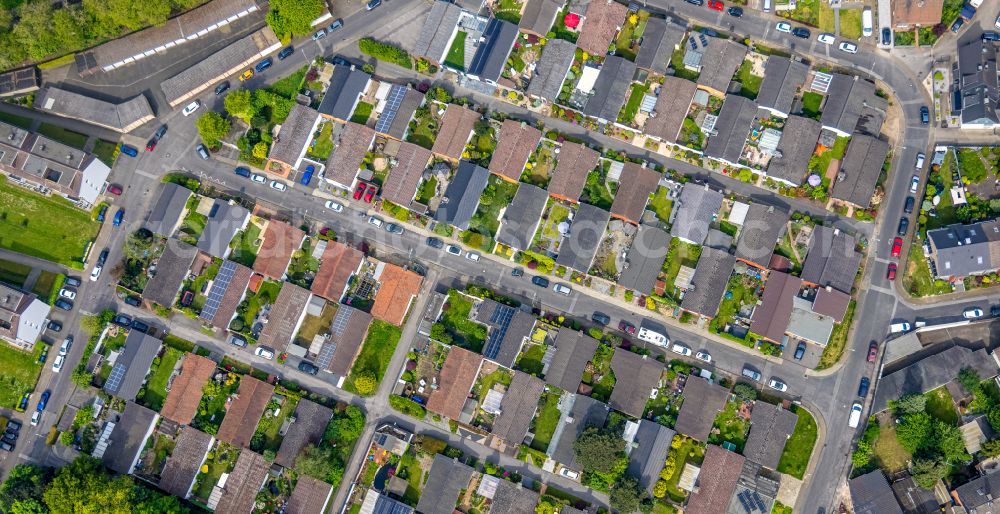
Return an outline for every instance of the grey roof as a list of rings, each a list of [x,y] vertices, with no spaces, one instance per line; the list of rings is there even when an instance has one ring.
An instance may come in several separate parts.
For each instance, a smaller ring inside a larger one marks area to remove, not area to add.
[[[416,510],[422,514],[453,514],[461,490],[467,488],[473,473],[473,468],[440,454],[436,453],[417,505]]]
[[[703,248],[692,281],[693,288],[686,292],[680,305],[683,309],[709,317],[713,317],[716,313],[725,291],[728,280],[735,266],[736,258],[727,252],[713,248]]]
[[[993,472],[979,477],[956,488],[955,492],[968,514],[991,514],[996,511],[998,500],[1000,496],[1000,473]]]
[[[995,243],[1000,237],[1000,220],[992,220],[965,225],[954,224],[941,228],[927,231],[927,236],[931,245],[936,271],[938,277],[958,277],[992,271],[998,267],[996,263],[998,259],[993,257]]]
[[[962,124],[989,125],[1000,123],[1000,116],[997,109],[1000,98],[998,91],[998,78],[996,64],[997,50],[993,43],[975,39],[958,47],[958,66],[961,119]]]
[[[368,489],[365,494],[365,502],[362,506],[361,512],[368,514],[413,514],[414,508],[390,497],[379,493],[373,489]],[[366,508],[369,504],[371,507],[370,513]],[[395,477],[389,481],[396,481]],[[409,483],[404,480],[404,484]]]
[[[580,204],[571,223],[569,236],[563,240],[559,253],[556,259],[557,264],[566,266],[579,271],[586,271],[590,268],[610,218],[610,212],[588,204]]]
[[[127,401],[132,401],[144,383],[152,362],[159,352],[161,347],[161,341],[137,330],[131,330],[126,339],[124,348],[115,361],[108,379],[103,386],[105,391]]]
[[[547,34],[555,21],[556,16],[564,5],[564,1],[554,0],[528,0],[526,5],[523,10],[518,26],[523,31],[541,36]]]
[[[496,362],[506,367],[512,367],[525,339],[530,336],[535,320],[534,316],[526,312],[507,305],[501,304],[491,299],[484,299],[479,304],[473,314],[473,319],[489,327],[489,335],[482,352],[483,356]]]
[[[449,48],[459,19],[462,11],[460,7],[450,2],[438,0],[434,2],[425,20],[420,34],[415,44],[413,54],[425,57],[437,62],[441,62]]]
[[[654,109],[655,117],[648,118],[644,129],[646,133],[660,138],[669,142],[678,142],[683,144],[687,141],[678,141],[679,134],[697,88],[697,84],[688,80],[672,76],[665,76],[659,91]]]
[[[788,334],[822,345],[827,344],[832,333],[835,322],[833,318],[813,311],[811,301],[795,296],[792,301],[793,307],[786,330]]]
[[[290,166],[295,166],[298,160],[303,154],[312,137],[312,131],[320,113],[306,105],[295,104],[285,121],[281,125],[279,132],[270,149],[269,158]]]
[[[855,130],[865,104],[869,99],[875,95],[875,87],[873,83],[855,76],[835,73],[829,85],[827,96],[822,113],[821,122],[824,127],[835,129],[843,134],[850,134]]]
[[[807,77],[809,66],[799,61],[793,61],[786,56],[768,56],[765,66],[765,74],[756,101],[760,107],[770,109],[784,115],[790,114],[794,100]]]
[[[321,481],[307,475],[299,474],[293,491],[284,507],[283,514],[324,514],[334,491],[331,484]],[[393,510],[392,505],[376,505],[375,511],[369,514],[411,514],[414,509],[383,496],[379,495],[379,499],[383,498],[403,507],[403,510]]]
[[[638,479],[640,487],[652,494],[653,487],[659,478],[659,473],[663,470],[667,455],[670,450],[672,440],[675,434],[673,430],[650,420],[641,419],[633,443],[633,447],[629,454],[629,461],[626,473]]]
[[[169,308],[173,307],[178,292],[189,272],[191,266],[198,251],[196,247],[175,239],[168,239],[163,253],[158,260],[154,276],[150,278],[143,290],[142,299]]]
[[[468,228],[470,219],[478,207],[480,197],[488,182],[489,174],[488,170],[469,161],[463,160],[446,188],[443,198],[435,214],[435,219],[440,222],[444,222],[464,230]]]
[[[498,483],[497,489],[492,500],[489,512],[492,514],[520,514],[533,512],[539,500],[539,493],[525,487],[522,484],[500,479]]]
[[[983,348],[973,349],[949,343],[918,354],[919,360],[899,369],[891,370],[880,378],[874,402],[872,408],[872,412],[879,412],[887,408],[888,401],[897,399],[905,394],[916,393],[921,394],[941,386],[955,379],[962,368],[969,367],[975,370],[984,379],[989,379],[997,375],[998,369],[994,359]],[[948,348],[940,350],[944,345]]]
[[[120,103],[114,103],[51,86],[47,86],[35,99],[33,106],[57,115],[80,120],[112,130],[123,133],[129,132],[154,118],[154,114],[146,97],[142,94]]]
[[[727,95],[714,129],[715,133],[710,136],[705,147],[705,155],[711,157],[724,160],[733,164],[739,163],[746,140],[757,114],[758,107],[755,102],[744,97],[731,94]]]
[[[284,434],[274,462],[286,468],[292,468],[301,450],[308,444],[318,444],[323,436],[326,428],[334,412],[329,408],[307,399],[301,399],[294,408],[294,420]]]
[[[895,481],[890,485],[901,507],[906,514],[932,514],[940,512],[940,503],[937,499],[933,491],[918,487],[911,476],[906,476],[905,478]]]
[[[722,193],[709,188],[708,184],[703,185],[691,183],[685,183],[682,188],[674,207],[676,213],[674,222],[671,228],[671,236],[699,245],[703,244],[708,234],[710,225],[721,208],[723,197]]]
[[[822,128],[821,124],[813,119],[792,115],[787,118],[777,148],[777,152],[769,162],[766,173],[770,177],[788,182],[797,186],[801,184],[807,172],[809,162],[815,150]]]
[[[778,240],[784,232],[789,218],[789,212],[777,207],[755,203],[750,205],[746,218],[739,233],[735,255],[739,259],[755,264],[759,267],[766,269]]]
[[[594,86],[592,95],[588,100],[583,110],[584,114],[611,122],[616,122],[620,111],[625,102],[636,69],[636,65],[620,56],[614,55],[606,57]]]
[[[214,441],[214,437],[191,427],[180,428],[180,433],[176,440],[176,445],[167,460],[160,478],[159,487],[169,494],[181,498],[186,498],[211,446]]]
[[[398,140],[402,140],[408,130],[410,121],[412,119],[415,112],[424,102],[425,95],[415,89],[401,85],[395,85],[391,87],[395,91],[401,90],[405,91],[402,98],[397,106],[393,109],[393,104],[387,105],[379,117],[379,122],[391,116],[391,120],[387,129],[385,129],[385,134]],[[381,124],[377,123],[375,128],[378,130],[384,128]]]
[[[192,194],[191,190],[171,182],[163,184],[160,193],[147,218],[144,227],[155,234],[170,237],[181,222],[181,217],[184,213],[186,205]]]
[[[902,510],[896,501],[891,489],[882,471],[877,469],[871,472],[849,480],[849,486],[855,514],[902,514]]]
[[[617,348],[614,352],[610,366],[617,379],[608,403],[611,407],[628,415],[638,418],[642,416],[646,404],[653,389],[657,388],[665,365],[650,356],[644,356],[622,348]]]
[[[618,283],[627,288],[639,291],[645,294],[651,292],[667,255],[671,238],[669,234],[659,228],[647,225],[640,225],[632,244],[627,253],[625,259],[627,266],[619,276]]]
[[[787,440],[793,433],[798,419],[797,415],[778,406],[759,401],[754,406],[751,416],[751,427],[743,453],[749,459],[766,468],[776,470]]]
[[[526,92],[530,95],[543,98],[550,101],[554,101],[560,93],[562,87],[575,55],[575,44],[561,39],[549,39],[545,46],[538,64],[533,73]]]
[[[132,473],[147,438],[152,432],[156,420],[159,416],[156,412],[129,400],[126,404],[124,411],[116,423],[111,435],[107,448],[103,456],[103,462],[110,469],[123,475]]]
[[[514,376],[500,404],[500,412],[493,425],[492,434],[516,447],[524,440],[537,408],[538,403],[545,385],[541,379],[520,371],[515,371]]]
[[[318,109],[319,112],[333,118],[346,121],[350,119],[360,97],[367,89],[371,76],[361,70],[341,65],[336,65],[330,79],[330,85],[325,93]]]
[[[697,84],[725,93],[734,75],[746,56],[747,48],[743,45],[727,39],[722,39],[709,36],[705,36],[709,43],[700,63],[701,69]]]
[[[496,237],[497,242],[519,250],[527,249],[530,245],[549,196],[547,191],[531,184],[521,183],[511,203],[504,213],[499,231]]]
[[[856,134],[851,138],[834,184],[831,197],[846,201],[865,208],[869,206],[879,176],[888,153],[889,147],[887,143],[869,135]]]
[[[236,233],[244,228],[249,220],[250,212],[245,208],[237,204],[231,204],[220,199],[216,199],[213,203],[208,218],[197,245],[198,249],[214,257],[222,258],[228,253],[230,244]]]
[[[598,341],[582,332],[565,328],[560,330],[555,341],[556,351],[545,373],[545,381],[549,384],[572,393],[577,391],[582,380],[582,376],[587,364],[593,356],[598,346]]]
[[[579,470],[574,449],[574,444],[578,437],[590,426],[603,427],[608,415],[608,405],[590,397],[577,394],[574,398],[574,403],[570,412],[571,422],[564,424],[555,448],[551,453],[551,457],[558,462],[570,468]]]
[[[824,226],[815,226],[809,244],[808,252],[800,275],[802,280],[824,288],[828,286],[849,294],[853,286],[854,279],[860,266],[862,254],[855,250],[856,243],[854,237],[840,231]]]
[[[518,34],[518,29],[516,25],[491,17],[482,36],[486,40],[481,42],[470,63],[467,73],[480,79],[495,82],[499,79]]]
[[[686,26],[671,19],[665,19],[649,16],[645,29],[642,35],[643,40],[636,57],[635,62],[637,67],[649,70],[662,75],[666,73],[672,55],[676,48],[683,40],[686,33]]]
[[[761,303],[753,311],[750,329],[753,333],[758,334],[772,341],[779,342],[784,334],[788,325],[793,307],[793,299],[799,292],[801,285],[801,279],[772,269],[768,274]]]
[[[677,432],[691,437],[700,441],[707,441],[710,432],[717,414],[724,408],[729,394],[729,390],[718,385],[709,383],[706,379],[699,376],[689,376],[682,393],[684,399],[674,428]]]

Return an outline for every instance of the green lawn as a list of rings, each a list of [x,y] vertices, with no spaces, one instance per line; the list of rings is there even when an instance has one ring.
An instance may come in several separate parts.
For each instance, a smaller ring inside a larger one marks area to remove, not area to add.
[[[721,444],[725,442],[730,442],[736,446],[738,452],[742,452],[749,429],[749,421],[738,416],[738,411],[739,403],[735,401],[731,401],[726,404],[726,408],[716,416],[714,427],[719,429],[719,433],[710,435],[709,442],[713,444]]]
[[[844,38],[856,40],[860,39],[862,35],[862,9],[840,9],[840,36]]]
[[[840,359],[846,347],[847,337],[852,320],[856,305],[856,300],[851,300],[842,322],[835,324],[830,339],[823,352],[817,369],[824,369],[830,367]]]
[[[677,238],[672,238],[668,251],[667,258],[664,263],[665,279],[668,290],[672,291],[677,276],[682,265],[695,268],[700,257],[702,247],[684,242]]]
[[[675,49],[671,56],[671,67],[674,71],[677,77],[693,81],[697,81],[700,75],[700,72],[690,70],[684,67],[683,60],[686,50],[687,44],[687,39],[686,37],[680,46]]]
[[[924,395],[927,399],[925,409],[928,414],[937,419],[954,426],[958,424],[959,419],[959,415],[952,400],[950,395],[943,385],[933,390],[928,392]]]
[[[115,158],[118,150],[118,144],[114,142],[110,142],[102,139],[98,139],[95,144],[92,153],[100,160],[110,167],[114,165]]]
[[[90,213],[73,207],[65,198],[47,197],[19,188],[4,181],[0,185],[0,247],[69,266],[75,269],[82,269],[82,259],[88,243],[96,236],[100,224],[91,220]]]
[[[649,205],[650,209],[655,212],[658,219],[665,224],[669,223],[669,219],[672,208],[673,201],[668,198],[668,191],[666,187],[661,186],[650,196]]]
[[[255,224],[249,223],[247,228],[236,235],[229,246],[233,249],[229,258],[234,261],[249,267],[252,267],[256,258],[258,247],[253,244],[261,236],[261,227]]]
[[[467,33],[463,31],[458,31],[452,44],[445,58],[444,63],[447,66],[460,71],[464,71],[464,47]]]
[[[439,123],[436,117],[426,105],[416,110],[407,135],[407,141],[411,142],[428,150],[432,149],[439,127]]]
[[[28,276],[32,270],[30,266],[11,261],[4,260],[0,260],[0,281],[17,287],[19,288],[23,286]]]
[[[491,175],[486,188],[481,196],[478,208],[471,218],[469,225],[469,230],[492,238],[496,235],[500,224],[499,216],[501,209],[509,206],[518,188],[518,184],[509,182],[495,175]]]
[[[366,372],[373,373],[377,383],[381,382],[401,335],[401,328],[380,320],[373,320],[364,343],[350,373],[345,387],[348,391],[355,392],[354,379]]]
[[[541,376],[543,367],[542,359],[545,353],[547,346],[543,344],[532,344],[526,346],[526,348],[519,356],[516,363],[516,369],[537,376]]]
[[[741,84],[740,95],[753,100],[757,98],[763,79],[764,78],[751,74],[752,66],[751,61],[745,60],[740,66],[736,74],[737,79]]]
[[[669,455],[673,455],[675,459],[675,463],[674,470],[667,482],[667,496],[672,500],[676,502],[682,502],[688,495],[687,491],[682,490],[678,487],[678,483],[683,472],[684,466],[687,462],[700,466],[704,459],[705,445],[693,439],[681,436],[683,437],[681,446],[675,449],[671,448]]]
[[[32,123],[32,119],[30,118],[4,112],[0,112],[0,122],[4,122],[26,130],[29,129]]]
[[[309,66],[306,65],[289,75],[276,82],[267,89],[283,97],[294,100],[301,88],[303,83]]]
[[[173,348],[167,347],[164,352],[162,357],[157,358],[151,370],[148,381],[144,389],[144,394],[141,399],[141,403],[152,410],[159,411],[161,410],[167,394],[167,383],[175,365],[179,359],[183,356],[183,353]]]
[[[87,135],[76,132],[54,125],[46,123],[42,123],[38,128],[37,132],[49,138],[67,145],[81,150],[85,147],[88,137]]]
[[[559,224],[568,218],[570,212],[569,208],[559,203],[554,203],[550,206],[548,217],[543,221],[541,229],[541,235],[547,239],[556,240],[560,237],[558,230]]]
[[[928,263],[919,247],[914,246],[909,249],[906,267],[901,278],[903,287],[913,296],[918,297],[948,293],[952,290],[947,281],[934,279],[931,274]],[[951,195],[944,193],[941,198]]]
[[[207,500],[216,484],[223,473],[230,471],[235,465],[240,450],[234,447],[224,443],[220,443],[213,452],[208,453],[215,458],[206,459],[205,463],[208,467],[208,473],[199,473],[192,494],[197,497],[202,499]]]
[[[285,396],[285,400],[281,407],[277,416],[269,416],[273,411],[267,412],[260,420],[251,443],[252,450],[261,451],[270,450],[277,451],[280,447],[283,438],[279,434],[281,427],[286,419],[293,413],[300,398],[293,396]]]
[[[374,108],[374,105],[361,101],[360,100],[350,120],[351,122],[365,125],[370,117]]]
[[[560,393],[544,393],[540,401],[536,417],[534,420],[534,437],[531,443],[531,447],[540,451],[546,451],[559,421],[561,413],[558,409],[558,404],[560,397]]]
[[[976,149],[966,148],[960,148],[958,151],[958,160],[959,168],[962,178],[974,184],[983,181],[987,176],[987,171],[979,153]]]
[[[779,15],[785,17],[813,26],[818,26],[821,6],[824,0],[797,0],[795,10],[785,11],[779,11]]]
[[[325,161],[329,156],[333,147],[333,142],[331,137],[333,125],[333,123],[323,123],[320,129],[320,133],[316,140],[315,145],[311,146],[308,151],[309,155]]]
[[[718,313],[711,321],[709,325],[710,330],[717,333],[723,330],[725,327],[739,311],[740,307],[745,304],[750,304],[758,300],[754,293],[759,281],[747,278],[745,275],[734,274],[729,280],[726,289],[727,293],[731,293],[731,297],[724,297],[719,306]]]
[[[633,83],[631,86],[629,97],[619,116],[618,121],[627,124],[632,123],[639,110],[640,106],[645,94],[648,92],[649,86],[645,84]]]
[[[485,326],[469,319],[469,314],[473,304],[469,299],[455,290],[449,290],[448,295],[448,300],[443,310],[441,321],[447,333],[452,337],[454,344],[476,352],[480,352],[487,336],[487,331]]]
[[[32,288],[32,292],[36,294],[42,301],[52,304],[56,297],[65,280],[65,275],[55,273],[47,271],[41,271]]]
[[[16,349],[7,343],[2,343],[0,347],[0,407],[10,409],[17,407],[23,394],[33,391],[41,370],[42,365],[38,363],[38,357],[45,345],[41,344],[36,344],[34,352],[30,353]]]
[[[801,480],[808,465],[817,437],[817,426],[814,418],[808,411],[800,407],[792,407],[798,416],[798,420],[793,433],[786,443],[785,447],[779,462],[777,471],[791,475]]]
[[[812,118],[819,119],[821,112],[821,107],[823,99],[822,95],[818,93],[808,91],[802,94],[802,109],[804,116]]]
[[[591,396],[600,401],[607,402],[612,392],[617,379],[610,366],[614,351],[613,347],[603,344],[599,344],[594,356],[591,361],[596,373],[601,374],[600,379],[595,382],[592,374],[585,372],[583,378],[583,382],[590,384],[593,388]]]

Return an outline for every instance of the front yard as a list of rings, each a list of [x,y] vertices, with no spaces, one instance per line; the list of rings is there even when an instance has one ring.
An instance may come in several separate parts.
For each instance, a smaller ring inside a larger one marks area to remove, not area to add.
[[[374,377],[376,387],[381,381],[383,377],[401,336],[401,331],[399,327],[380,320],[373,320],[361,350],[354,364],[345,384],[345,389],[352,392],[366,396],[374,393],[374,390],[369,391],[364,383],[359,383],[359,379],[363,377]]]
[[[46,197],[13,185],[4,179],[0,184],[0,247],[65,265],[74,269],[83,269],[82,259],[89,243],[96,237],[100,225],[92,220],[89,212],[78,209],[60,197]]]
[[[38,358],[45,345],[41,343],[36,344],[34,351],[29,353],[15,348],[3,342],[0,346],[0,391],[0,407],[7,409],[13,409],[17,407],[23,394],[33,392],[40,373],[42,365],[38,362]]]
[[[814,417],[806,409],[793,405],[792,410],[797,414],[798,418],[793,434],[787,441],[779,462],[777,471],[791,475],[801,480],[805,472],[817,439],[817,427]]]

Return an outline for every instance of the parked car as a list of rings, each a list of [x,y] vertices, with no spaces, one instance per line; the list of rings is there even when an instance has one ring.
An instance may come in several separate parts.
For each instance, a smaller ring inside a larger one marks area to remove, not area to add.
[[[255,72],[260,73],[269,68],[273,65],[273,61],[271,58],[267,58],[255,65]]]
[[[899,257],[901,252],[902,243],[902,239],[899,237],[895,237],[892,244],[891,257]]]
[[[678,343],[676,343],[671,346],[671,352],[684,356],[691,356],[692,352],[690,348],[685,345]]]
[[[695,354],[695,358],[700,361],[707,363],[712,363],[712,356],[708,352],[704,351],[700,351]]]
[[[744,366],[742,370],[742,375],[745,377],[754,381],[760,381],[761,377],[760,373],[752,368],[748,367],[749,366]]]
[[[298,369],[303,372],[313,375],[317,375],[319,371],[318,367],[312,363],[307,361],[301,361],[298,366]]]
[[[137,319],[132,320],[131,328],[134,330],[145,333],[149,333],[151,327],[147,324]]]
[[[559,470],[559,474],[564,477],[568,478],[572,480],[576,480],[580,477],[579,472],[564,467]],[[692,0],[687,0],[690,1]]]
[[[462,254],[462,251],[458,246],[454,245],[447,245],[446,249],[445,247],[447,253],[452,255],[459,256]]]
[[[894,323],[890,325],[890,334],[896,334],[909,332],[911,328],[910,322],[897,322],[899,323]]]
[[[920,109],[920,113],[921,123],[927,125],[925,124],[929,124],[929,108],[926,106],[921,106]]]
[[[477,253],[473,252],[466,252],[465,256],[466,258],[467,259],[471,261],[476,262],[480,261],[481,257],[481,255]]]
[[[511,276],[518,277],[519,277],[523,275],[523,269],[518,267],[519,268],[513,268],[511,271]]]
[[[113,226],[120,226],[123,220],[124,213],[124,209],[123,208],[119,208],[115,215],[113,219]]]
[[[807,29],[803,27],[795,27],[791,33],[795,36],[804,39],[809,39],[812,33]]]
[[[875,341],[870,341],[869,349],[867,357],[867,361],[870,363],[874,363],[877,358],[878,350],[878,343]]]
[[[216,95],[220,95],[225,92],[229,90],[231,86],[229,81],[224,81],[216,86],[214,91]]]
[[[121,153],[130,157],[135,157],[138,155],[138,151],[135,147],[128,145],[122,144],[120,150]]]
[[[621,320],[618,325],[618,329],[623,332],[629,335],[634,335],[636,332],[636,327],[632,324],[625,320]]]
[[[9,443],[5,442],[0,442],[0,449],[1,449],[8,452],[13,452],[15,446]]]
[[[727,10],[728,14],[734,17],[738,18],[743,16],[744,12],[742,8],[737,6],[732,6]]]
[[[70,299],[70,300],[75,299],[77,294],[75,290],[68,288],[64,287],[59,290],[58,295],[63,298]]]
[[[342,212],[344,208],[343,205],[332,200],[328,200],[324,204],[326,208],[334,212]]]
[[[132,323],[132,318],[125,314],[117,314],[112,320],[113,324],[120,326],[124,328],[129,328]]]
[[[984,314],[983,310],[977,307],[972,307],[964,310],[962,314],[963,318],[968,319],[976,319],[981,318]]]
[[[897,267],[896,263],[889,263],[888,267],[887,268],[887,279],[891,281],[895,279],[897,271]]]
[[[915,201],[914,197],[908,196],[905,201],[904,206],[904,213],[909,214],[913,212]]]
[[[183,116],[188,116],[192,114],[200,108],[201,104],[200,100],[195,100],[185,106],[182,111]]]
[[[312,40],[317,41],[321,39],[326,37],[328,31],[324,28],[322,28],[315,32],[312,37]]]
[[[64,340],[60,346],[59,351],[59,355],[66,356],[72,345],[73,341],[73,336],[69,334]]]
[[[196,151],[200,157],[204,160],[209,160],[210,156],[207,147],[203,144],[199,143],[196,147]]]
[[[701,6],[704,5],[704,0],[684,0],[689,3],[697,6]]]
[[[108,206],[106,205],[102,205],[99,210],[96,219],[99,222],[104,222],[106,217],[106,214],[108,210]]]
[[[368,185],[362,182],[358,184],[353,194],[353,199],[357,200],[361,199]]]
[[[328,32],[332,32],[342,27],[343,27],[344,23],[342,19],[338,19],[331,23],[328,28]]]
[[[235,168],[234,171],[235,174],[246,178],[250,178],[251,176],[251,172],[249,168],[240,166]]]
[[[405,230],[403,227],[395,223],[387,223],[385,226],[386,231],[395,234],[400,235],[404,234]]]
[[[138,296],[128,295],[122,300],[128,305],[135,307],[141,307],[141,300]]]
[[[950,29],[953,33],[957,33],[961,28],[964,24],[964,20],[961,18],[959,18],[955,20],[955,22],[951,25]]]
[[[120,185],[114,184],[112,184],[108,186],[108,192],[112,194],[117,196],[121,195],[123,191]]]
[[[856,54],[858,51],[858,47],[856,44],[849,42],[845,41],[840,43],[838,47],[843,52],[851,54]]]
[[[15,434],[19,432],[22,427],[22,423],[16,420],[12,419],[8,421],[7,429],[5,430],[14,432]]]
[[[532,283],[537,286],[544,288],[547,288],[549,285],[549,281],[547,278],[540,276],[534,276],[532,279]]]
[[[55,301],[54,304],[57,308],[67,311],[71,311],[73,307],[73,303],[68,300],[60,298]]]
[[[801,360],[804,356],[806,349],[806,344],[804,341],[800,341],[797,345],[793,357],[796,360]]]
[[[908,228],[908,224],[909,222],[907,217],[901,217],[897,230],[897,234],[900,236],[905,236],[907,232]]]
[[[278,191],[286,191],[288,186],[284,183],[276,180],[272,180],[270,184],[270,188],[271,188]]]
[[[426,238],[426,244],[433,248],[440,249],[444,247],[443,241],[439,238],[431,236]]]
[[[381,228],[383,224],[383,220],[377,217],[373,216],[369,217],[367,222],[372,225],[378,228]]]
[[[862,377],[860,381],[857,395],[862,398],[866,397],[867,393],[868,393],[870,384],[870,380],[866,377]]]
[[[51,394],[51,390],[45,390],[42,394],[38,403],[35,409],[40,412],[44,410],[46,406]]]
[[[995,306],[991,306],[990,311],[992,317],[1000,317],[1000,305],[993,305]]]
[[[292,55],[294,53],[294,49],[292,46],[288,46],[280,51],[277,55],[277,56],[279,60],[283,60],[288,57]]]
[[[264,175],[258,174],[252,174],[250,178],[252,182],[258,183],[261,184],[265,184],[267,183],[267,179]]]
[[[54,332],[60,332],[63,327],[62,323],[56,320],[50,320],[47,324],[47,329]]]
[[[239,78],[240,81],[246,81],[253,77],[254,73],[253,69],[245,69],[241,74]]]
[[[366,10],[370,11],[378,7],[382,4],[382,0],[370,0],[366,5]]]
[[[610,324],[611,320],[610,316],[606,314],[599,312],[594,312],[591,317],[592,321],[603,326],[606,326]]]
[[[822,33],[817,36],[817,41],[824,44],[829,45],[833,44],[836,40],[836,36],[834,34],[826,33]]]
[[[784,382],[777,378],[772,378],[767,382],[768,387],[777,391],[782,392],[787,391],[787,386]]]
[[[305,186],[308,186],[315,171],[314,165],[308,165],[304,171],[301,177],[299,183]]]
[[[910,189],[910,193],[917,193],[919,187],[920,179],[918,175],[913,175],[911,179]]]
[[[792,29],[792,25],[786,22],[778,22],[776,25],[776,30],[783,33],[791,33]]]
[[[376,185],[369,185],[369,186],[364,196],[364,201],[371,204],[378,189]]]
[[[272,348],[265,346],[259,346],[254,351],[255,355],[263,358],[269,360],[273,359],[275,354],[274,350]]]
[[[854,402],[851,409],[849,417],[848,424],[850,428],[857,428],[860,422],[861,416],[863,410],[862,406],[860,402]]]
[[[97,281],[100,276],[103,269],[103,265],[97,264],[93,269],[90,275],[90,281]]]
[[[553,286],[554,291],[565,296],[569,296],[571,294],[572,290],[570,287],[560,283],[558,283]]]
[[[723,11],[724,9],[724,3],[720,0],[709,0],[708,5],[709,8],[713,10],[719,11]]]
[[[925,154],[921,152],[916,155],[915,164],[915,168],[920,171],[923,167],[925,160]]]
[[[890,28],[886,27],[881,30],[881,42],[883,46],[890,46],[892,42],[892,33]]]
[[[73,277],[67,276],[64,281],[64,285],[78,287],[82,285],[82,280],[78,277]]]
[[[30,421],[30,425],[33,426],[37,426],[40,421],[41,415],[41,411],[39,410],[35,410],[37,411],[33,412]]]
[[[97,260],[97,264],[102,266],[105,264],[109,254],[109,248],[104,248],[100,253]],[[66,285],[71,285],[66,282],[63,283]]]
[[[65,355],[57,355],[53,362],[52,369],[53,372],[56,373],[60,372],[65,361]]]
[[[236,334],[232,334],[229,341],[232,345],[237,346],[245,349],[248,345],[247,340],[243,336]]]

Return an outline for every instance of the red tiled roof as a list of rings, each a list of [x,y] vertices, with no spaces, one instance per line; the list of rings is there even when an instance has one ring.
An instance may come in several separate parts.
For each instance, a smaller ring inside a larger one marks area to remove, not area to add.
[[[527,123],[509,119],[504,121],[498,136],[498,142],[490,163],[489,171],[506,178],[514,182],[518,182],[528,160],[538,145],[542,135],[541,131]]]
[[[379,286],[371,311],[372,317],[398,326],[403,322],[413,298],[419,293],[422,282],[422,277],[414,272],[406,270],[396,265],[385,263],[379,263],[380,271],[376,273]]]
[[[576,202],[582,194],[588,173],[596,167],[600,156],[599,152],[581,144],[564,142],[561,147],[556,166],[548,186],[549,194],[567,199]]]
[[[294,251],[299,248],[305,235],[303,231],[284,222],[271,220],[267,225],[254,265],[253,270],[267,277],[281,281]]]
[[[892,9],[891,21],[897,26],[914,26],[918,25],[926,27],[934,26],[942,21],[943,5],[943,0],[895,0],[891,1]]]
[[[449,104],[441,121],[441,127],[432,148],[433,153],[454,160],[459,160],[474,129],[476,121],[482,117],[479,113],[458,105]]]
[[[362,253],[356,249],[335,241],[329,241],[322,255],[321,263],[310,290],[315,294],[333,302],[339,302],[349,279],[358,269],[364,257]]]
[[[307,305],[311,298],[311,293],[307,290],[289,282],[284,282],[272,307],[267,316],[267,321],[258,339],[259,344],[272,347],[279,352],[284,352],[294,335],[299,323],[303,316]]]
[[[267,404],[274,392],[274,386],[253,378],[248,375],[241,376],[237,397],[231,401],[216,437],[220,440],[239,447],[244,447],[249,444]]]
[[[216,368],[215,362],[207,358],[188,352],[184,357],[180,373],[174,379],[161,411],[161,415],[182,425],[189,424],[197,413],[198,406],[202,395],[202,390],[212,375]]]
[[[630,162],[625,164],[611,210],[612,215],[637,224],[641,220],[642,213],[649,199],[649,195],[655,191],[661,174],[650,168],[645,168]]]
[[[691,496],[685,514],[725,514],[738,481],[745,460],[743,456],[714,445],[708,445],[697,483],[697,489]]]
[[[397,163],[389,173],[387,179],[383,185],[381,194],[382,198],[401,206],[408,207],[416,192],[421,177],[432,155],[430,151],[412,143],[402,142],[396,157]]]
[[[602,56],[606,54],[613,38],[617,32],[619,26],[624,22],[627,9],[626,5],[610,0],[592,0],[589,4],[577,43],[578,47],[593,55]]]
[[[480,355],[458,347],[452,347],[446,359],[439,375],[439,388],[433,391],[427,403],[427,409],[450,419],[458,419],[470,391],[475,381],[482,359]]]
[[[849,295],[838,290],[829,287],[818,289],[812,308],[814,312],[832,317],[837,323],[841,322],[846,314],[851,299]]]

